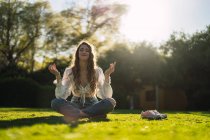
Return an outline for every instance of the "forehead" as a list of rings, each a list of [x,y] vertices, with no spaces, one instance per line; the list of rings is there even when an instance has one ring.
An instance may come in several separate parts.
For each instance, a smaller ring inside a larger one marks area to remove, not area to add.
[[[89,49],[88,45],[86,44],[82,44],[79,49]]]

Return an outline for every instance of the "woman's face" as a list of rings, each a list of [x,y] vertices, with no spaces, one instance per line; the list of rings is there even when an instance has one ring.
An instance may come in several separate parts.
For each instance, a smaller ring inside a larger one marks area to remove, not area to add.
[[[79,59],[85,61],[87,61],[89,57],[90,53],[90,49],[89,48],[86,44],[82,44],[79,49]]]

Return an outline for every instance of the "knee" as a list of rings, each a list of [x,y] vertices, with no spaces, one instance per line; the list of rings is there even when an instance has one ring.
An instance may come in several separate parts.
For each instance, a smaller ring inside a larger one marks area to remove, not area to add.
[[[116,106],[116,102],[115,99],[111,98],[106,98],[106,100],[108,100],[113,106],[114,108]]]
[[[56,111],[58,111],[60,106],[64,103],[65,100],[63,99],[58,98],[60,99],[58,99],[56,98],[52,100],[51,103],[51,108]]]

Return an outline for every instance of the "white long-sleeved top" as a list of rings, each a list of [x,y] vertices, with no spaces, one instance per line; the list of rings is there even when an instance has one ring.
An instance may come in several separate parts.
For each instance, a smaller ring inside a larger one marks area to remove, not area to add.
[[[103,71],[100,67],[98,67],[95,69],[96,73],[96,78],[97,80],[96,85],[96,89],[94,93],[91,93],[91,91],[90,84],[87,84],[84,88],[81,84],[79,87],[79,91],[78,89],[75,93],[75,82],[74,84],[72,69],[69,67],[65,69],[62,80],[56,84],[55,94],[56,98],[60,98],[67,99],[67,97],[71,95],[71,92],[74,96],[78,96],[82,98],[85,98],[85,96],[96,96],[102,99],[108,98],[112,97],[113,91],[111,85],[110,86],[111,81],[109,78],[109,82],[108,84],[105,80],[105,77]]]

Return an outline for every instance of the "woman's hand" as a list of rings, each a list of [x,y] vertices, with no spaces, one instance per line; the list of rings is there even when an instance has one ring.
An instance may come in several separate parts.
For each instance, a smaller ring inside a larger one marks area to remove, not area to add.
[[[51,64],[51,66],[50,64],[48,68],[50,72],[56,76],[59,76],[60,74],[60,73],[57,69],[55,64]]]
[[[107,70],[106,70],[104,74],[106,75],[104,76],[110,76],[115,70],[115,68],[116,62],[113,63],[112,62]]]

